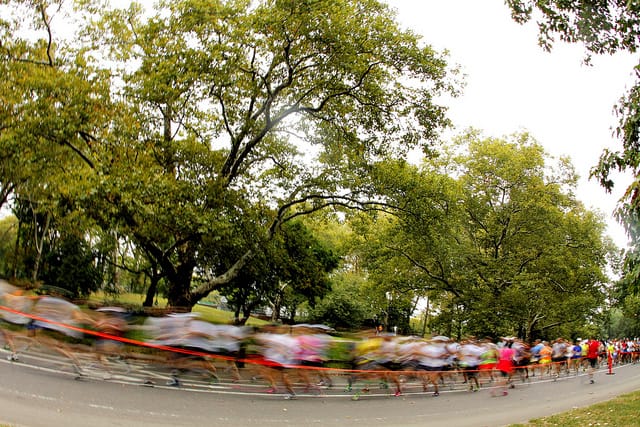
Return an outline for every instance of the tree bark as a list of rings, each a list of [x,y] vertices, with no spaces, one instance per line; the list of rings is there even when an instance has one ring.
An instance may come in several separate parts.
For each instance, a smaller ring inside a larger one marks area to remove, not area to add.
[[[34,261],[34,265],[31,278],[32,283],[36,282],[38,277],[40,262],[41,264],[42,253],[44,244],[44,240],[50,224],[51,216],[47,211],[45,224],[42,231],[42,236],[40,236],[40,240],[38,240],[38,231],[37,216],[32,207],[32,213],[34,217],[34,246],[36,250],[36,256]]]
[[[143,303],[143,307],[152,307],[153,305],[154,299],[157,293],[157,289],[160,278],[160,276],[156,274],[152,274],[150,278],[151,282],[149,287],[147,291],[145,299]]]

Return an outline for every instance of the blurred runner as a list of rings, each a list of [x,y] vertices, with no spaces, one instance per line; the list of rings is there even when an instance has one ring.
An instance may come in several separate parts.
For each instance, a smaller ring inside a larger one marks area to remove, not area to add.
[[[425,372],[422,376],[423,391],[427,392],[427,387],[429,383],[433,385],[434,391],[433,396],[439,396],[439,384],[442,378],[442,373],[448,369],[448,365],[449,353],[446,347],[446,340],[442,339],[445,337],[435,337],[431,340],[422,342],[416,349],[416,358],[418,362],[418,369]]]
[[[470,391],[476,392],[481,388],[478,380],[478,374],[481,356],[484,352],[483,348],[479,346],[477,342],[474,338],[471,338],[462,342],[458,351],[458,365],[462,370],[465,383],[468,383]]]
[[[96,310],[96,315],[92,325],[97,332],[118,338],[123,337],[130,328],[126,319],[126,310],[119,307],[104,307]],[[94,353],[101,366],[110,374],[112,373],[108,362],[110,357],[115,359],[124,361],[128,373],[130,369],[125,352],[123,343],[119,340],[101,336],[95,336]]]
[[[61,298],[49,296],[40,296],[35,301],[32,312],[34,317],[32,332],[36,342],[41,345],[65,356],[71,361],[78,378],[85,375],[81,367],[79,360],[70,345],[79,344],[84,335],[81,329],[88,325],[93,325],[93,319],[82,311],[77,305]],[[45,330],[49,333],[36,334],[37,329]]]
[[[600,342],[593,338],[588,339],[588,344],[587,359],[589,364],[588,373],[590,384],[594,384],[594,374],[598,367],[598,361],[600,346]]]
[[[266,393],[273,393],[277,392],[278,384],[278,379],[282,382],[287,392],[284,399],[294,399],[296,395],[293,389],[287,370],[295,364],[295,356],[298,343],[296,339],[292,335],[284,333],[278,333],[278,327],[265,327],[262,332],[257,333],[254,337],[258,347],[258,351],[262,359],[257,366],[263,378],[268,382],[270,387]]]
[[[332,339],[329,335],[319,332],[312,327],[307,325],[300,327],[292,327],[297,344],[295,355],[295,361],[303,368],[296,370],[306,387],[305,391],[318,390],[320,386],[332,387],[332,382],[331,377],[325,373],[324,365],[328,358],[327,352]],[[311,373],[315,374],[317,381],[311,381]]]
[[[507,388],[511,380],[514,368],[514,364],[513,360],[515,352],[516,351],[512,348],[513,342],[509,340],[499,349],[499,358],[497,368],[500,372],[501,378],[498,385],[501,389],[501,395],[506,396],[508,393]],[[491,396],[497,396],[496,391],[492,389]]]
[[[31,313],[35,302],[34,298],[22,295],[22,291],[3,281],[0,281],[0,306],[8,308],[0,311],[0,320],[4,323],[23,326],[27,327],[31,324],[32,320],[27,316],[11,311],[12,310],[22,313]],[[0,324],[0,332],[2,335],[6,346],[11,352],[6,359],[10,361],[19,361],[18,352],[15,342],[17,335],[7,329],[8,325],[4,325]]]
[[[211,333],[207,322],[196,320],[197,314],[193,313],[175,313],[161,318],[150,317],[146,319],[143,329],[150,335],[149,343],[160,346],[174,347],[178,349],[191,350],[206,350],[207,344],[211,339]],[[181,385],[179,375],[181,370],[201,370],[217,380],[217,370],[208,358],[186,352],[174,351],[165,351],[158,362],[172,367],[171,378],[166,384],[177,387]],[[152,380],[148,380],[146,384],[152,384]]]

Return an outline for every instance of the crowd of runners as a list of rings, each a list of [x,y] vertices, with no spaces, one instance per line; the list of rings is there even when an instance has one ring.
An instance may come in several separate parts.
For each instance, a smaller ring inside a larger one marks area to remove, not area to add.
[[[529,344],[515,337],[502,337],[496,340],[472,337],[457,341],[444,336],[435,336],[430,338],[398,336],[373,331],[370,335],[348,338],[336,336],[331,329],[321,325],[267,325],[260,328],[212,324],[191,313],[151,317],[141,322],[132,323],[126,311],[115,307],[106,307],[96,310],[85,310],[63,299],[49,296],[27,296],[5,284],[0,289],[0,317],[4,323],[0,329],[5,346],[10,352],[8,360],[19,360],[20,352],[34,345],[44,345],[69,358],[80,376],[84,371],[77,357],[79,352],[89,352],[108,371],[110,357],[143,360],[173,368],[169,385],[180,386],[180,373],[186,370],[199,370],[218,382],[221,375],[228,375],[230,381],[238,382],[247,377],[254,381],[264,381],[267,393],[284,389],[287,398],[294,398],[297,392],[317,393],[338,383],[356,399],[376,384],[400,396],[408,383],[417,384],[435,396],[449,383],[458,381],[474,393],[486,386],[494,396],[507,394],[517,381],[530,381],[532,377],[555,379],[562,375],[588,374],[591,383],[596,369],[604,364],[637,363],[640,353],[640,339],[626,339],[602,341],[593,338],[572,340],[557,338],[551,342],[539,340]]]

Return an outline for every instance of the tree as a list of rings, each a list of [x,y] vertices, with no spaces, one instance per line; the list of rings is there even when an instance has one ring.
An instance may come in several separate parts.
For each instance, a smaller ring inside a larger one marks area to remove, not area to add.
[[[137,4],[125,10],[100,10],[100,19],[87,19],[96,9],[88,2],[80,2],[85,23],[66,62],[48,62],[55,74],[78,86],[60,85],[65,96],[61,111],[51,111],[51,117],[63,117],[50,128],[66,123],[59,133],[47,134],[46,141],[74,153],[82,163],[71,172],[82,176],[73,194],[76,206],[105,229],[117,228],[155,261],[167,281],[169,305],[189,308],[205,295],[231,281],[260,248],[248,243],[273,239],[282,223],[333,204],[355,207],[380,199],[373,193],[369,173],[378,160],[403,155],[419,145],[426,149],[445,123],[444,108],[434,102],[442,92],[453,92],[444,57],[420,42],[414,34],[400,30],[388,8],[378,1],[219,1],[184,0],[162,2],[144,15]],[[204,264],[201,255],[205,242],[218,241],[220,251],[232,246],[245,248],[224,272],[218,264]],[[16,43],[7,45],[5,60],[13,67],[20,59],[11,52]],[[195,272],[207,280],[192,283]],[[246,241],[249,230],[255,233]]]
[[[640,297],[637,295],[630,295],[621,300],[620,309],[612,309],[611,312],[612,316],[610,328],[604,331],[606,336],[611,338],[632,337],[638,336],[640,332]]]
[[[282,242],[275,241],[279,249],[280,255],[276,257],[277,261],[276,269],[281,286],[275,296],[274,313],[280,314],[280,307],[284,307],[288,313],[288,322],[293,322],[298,306],[306,301],[312,309],[315,305],[317,299],[321,298],[329,292],[331,288],[329,274],[339,266],[339,257],[328,247],[323,244],[311,234],[310,230],[301,221],[292,221],[283,225]]]
[[[336,274],[333,278],[333,283],[332,291],[319,301],[315,308],[311,311],[311,321],[328,325],[334,328],[352,330],[357,329],[365,324],[367,320],[372,318],[375,310],[373,305],[372,296],[367,292],[367,288],[362,276],[348,272],[343,272]]]
[[[28,276],[34,282],[38,280],[42,259],[53,246],[51,240],[57,234],[64,233],[66,226],[75,227],[74,232],[78,232],[80,224],[90,227],[91,223],[77,219],[82,215],[76,208],[76,196],[85,192],[84,181],[85,173],[92,164],[82,151],[91,141],[90,135],[99,135],[99,129],[105,126],[104,113],[109,110],[109,86],[101,83],[102,73],[83,61],[82,55],[73,54],[54,39],[53,17],[60,12],[61,2],[40,2],[17,1],[2,3],[3,17],[0,21],[0,67],[3,77],[0,87],[0,155],[0,206],[13,196],[13,208],[19,220],[16,246],[23,250],[21,260],[29,260],[28,268],[22,268],[22,276]],[[19,271],[17,264],[14,273]]]
[[[253,310],[259,307],[270,305],[272,309],[274,322],[280,319],[281,308],[286,308],[288,313],[288,322],[292,323],[299,305],[306,302],[313,308],[317,299],[323,297],[330,289],[329,273],[338,266],[339,258],[331,250],[316,239],[301,221],[295,220],[283,225],[281,233],[260,250],[249,264],[227,285],[220,289],[221,294],[227,298],[229,306],[234,309],[237,323],[244,324]],[[231,255],[227,261],[232,263],[235,257]]]
[[[477,306],[490,308],[481,312],[475,311],[470,321],[476,330],[492,334],[514,332],[526,338],[558,325],[581,321],[598,307],[603,298],[603,285],[608,282],[604,272],[608,247],[603,238],[605,228],[601,218],[586,210],[572,195],[577,179],[570,164],[562,159],[554,166],[545,162],[546,156],[539,145],[525,133],[508,142],[491,139],[484,140],[469,134],[469,154],[462,157],[462,182],[465,195],[464,208],[467,224],[466,231],[472,250],[463,257],[471,274],[465,279],[474,286],[466,293]],[[567,316],[568,300],[575,307],[580,307],[580,316]],[[506,323],[507,319],[522,327],[520,331],[510,330],[514,323]]]
[[[622,0],[583,2],[567,2],[556,0],[541,2],[530,0],[506,0],[507,5],[511,8],[512,16],[516,22],[524,23],[530,20],[535,16],[539,30],[539,44],[547,50],[551,50],[557,36],[562,42],[583,44],[589,53],[596,54],[609,54],[624,50],[634,53],[640,45],[638,37],[638,25],[640,21],[640,7],[637,3]]]
[[[0,276],[5,277],[11,277],[16,262],[15,257],[15,247],[17,236],[18,223],[15,216],[7,216],[4,218],[0,219]]]
[[[364,237],[357,250],[361,253],[362,264],[366,267],[362,273],[366,280],[361,287],[362,291],[370,297],[372,312],[369,318],[373,318],[377,324],[382,326],[389,332],[395,327],[398,332],[404,334],[411,334],[410,318],[416,310],[420,298],[426,295],[429,290],[437,286],[425,273],[414,265],[407,252],[402,253],[400,249],[403,239],[410,239],[412,242],[403,242],[409,245],[422,237],[418,235],[399,235],[397,227],[399,219],[395,216],[385,212],[374,215],[372,219],[364,215],[352,218],[351,223],[357,234]],[[399,217],[404,217],[403,213],[399,213]]]
[[[579,2],[550,1],[542,3],[529,0],[508,0],[514,19],[518,22],[527,22],[535,16],[538,24],[540,44],[547,50],[551,49],[556,37],[565,42],[584,44],[587,53],[586,57],[587,63],[592,54],[612,54],[623,51],[635,53],[640,45],[640,6],[637,2],[620,0],[614,1]],[[640,230],[637,225],[640,217],[640,179],[640,158],[637,154],[640,149],[640,84],[637,80],[635,85],[622,95],[615,111],[619,119],[616,135],[621,139],[622,146],[619,151],[604,150],[597,165],[592,168],[591,176],[597,179],[606,190],[610,191],[615,184],[611,174],[616,171],[630,171],[635,177],[620,200],[616,213],[617,218],[625,227],[630,240],[629,247],[625,255],[625,263],[622,284],[629,292],[640,293],[640,248],[637,244],[640,240]]]
[[[101,283],[101,278],[99,273],[94,264],[94,258],[89,247],[81,237],[68,235],[55,247],[55,250],[49,252],[46,258],[45,271],[43,275],[43,279],[47,285],[47,290],[55,289],[55,292],[64,291],[64,296],[75,298],[82,296],[88,296],[91,292],[96,291]]]
[[[514,334],[527,338],[556,334],[566,325],[565,333],[593,316],[604,299],[604,287],[608,280],[604,273],[611,244],[604,236],[604,223],[599,216],[586,210],[572,195],[576,177],[569,164],[562,159],[552,166],[540,146],[526,134],[516,135],[508,140],[481,137],[478,132],[469,132],[454,141],[459,152],[427,163],[420,169],[407,165],[387,169],[389,189],[397,195],[392,204],[400,207],[393,217],[381,216],[369,233],[369,267],[380,270],[371,276],[415,286],[414,292],[428,292],[440,307],[439,319],[433,320],[441,331],[459,336],[466,334],[498,336]]]
[[[464,282],[463,256],[460,252],[464,232],[459,228],[465,221],[458,202],[462,197],[462,187],[450,173],[453,160],[445,148],[440,157],[428,160],[424,170],[402,161],[388,162],[377,177],[381,192],[389,193],[389,209],[383,212],[379,211],[368,218],[362,215],[350,222],[358,234],[362,236],[360,250],[362,261],[371,284],[371,291],[377,295],[380,323],[399,326],[406,332],[409,327],[409,319],[417,307],[418,299],[429,295],[432,307],[438,307],[441,314],[457,311],[461,294],[460,287]],[[440,332],[451,334],[453,322],[460,317],[456,314],[438,327]],[[436,319],[432,325],[440,323]]]

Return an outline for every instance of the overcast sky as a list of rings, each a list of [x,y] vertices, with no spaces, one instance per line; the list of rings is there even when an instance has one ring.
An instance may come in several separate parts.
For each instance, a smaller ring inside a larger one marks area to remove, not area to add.
[[[522,130],[528,131],[554,156],[569,156],[581,178],[577,194],[586,206],[602,211],[609,220],[609,233],[620,247],[626,245],[627,240],[623,230],[610,215],[629,181],[627,176],[616,175],[617,183],[614,193],[609,196],[594,180],[588,181],[589,170],[597,163],[600,154],[605,147],[617,150],[621,144],[612,137],[617,121],[613,113],[613,106],[632,84],[632,68],[636,63],[631,55],[594,57],[592,68],[582,64],[583,48],[559,43],[550,54],[537,46],[537,29],[534,23],[523,26],[512,21],[507,7],[502,0],[386,0],[397,12],[402,25],[423,36],[423,40],[439,50],[447,49],[450,53],[450,61],[460,64],[465,74],[467,84],[461,97],[448,104],[456,129],[462,130],[470,126],[482,130],[485,136],[500,137]]]

